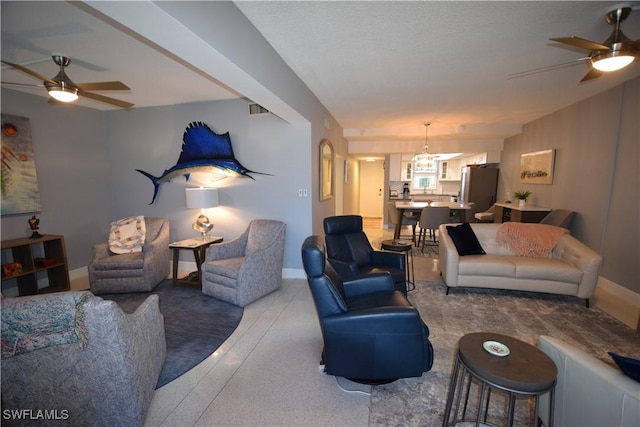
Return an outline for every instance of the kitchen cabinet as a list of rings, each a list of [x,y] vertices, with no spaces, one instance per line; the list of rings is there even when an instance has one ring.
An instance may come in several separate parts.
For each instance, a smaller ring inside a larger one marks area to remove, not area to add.
[[[70,285],[64,241],[64,237],[57,235],[43,235],[37,238],[24,238],[1,241],[3,271],[2,276],[2,292],[13,285],[17,286],[19,296],[70,290]]]
[[[461,181],[461,175],[460,162],[457,160],[447,160],[445,161],[439,161],[439,174],[438,176],[440,181]]]
[[[400,176],[401,178],[401,154],[390,154],[389,157],[389,168],[388,166],[389,174],[389,181],[401,181]]]
[[[413,154],[391,154],[389,157],[389,181],[411,181],[413,178]]]
[[[401,166],[400,175],[401,181],[411,181],[413,178],[413,168],[414,164],[413,161],[403,161],[401,162]]]

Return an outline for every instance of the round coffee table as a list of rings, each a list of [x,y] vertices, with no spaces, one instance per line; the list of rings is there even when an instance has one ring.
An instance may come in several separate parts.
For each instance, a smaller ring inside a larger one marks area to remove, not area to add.
[[[407,272],[406,273],[407,291],[415,290],[415,278],[413,264],[413,251],[412,253],[413,244],[411,241],[407,241],[394,239],[395,240],[385,240],[381,242],[381,249],[391,251],[397,252],[401,252],[405,254],[406,263],[407,267],[406,268]]]
[[[465,335],[459,340],[456,360],[449,389],[443,422],[443,426],[454,426],[459,422],[468,422],[472,420],[465,418],[471,385],[474,379],[478,383],[480,396],[475,420],[476,426],[482,423],[486,425],[492,389],[508,394],[508,407],[506,416],[507,426],[513,426],[516,397],[535,397],[535,413],[534,424],[538,419],[539,396],[550,393],[549,425],[553,426],[554,392],[557,375],[557,367],[549,357],[536,347],[515,338],[495,333],[480,332]],[[464,393],[465,397],[460,419],[457,419]],[[455,399],[455,408],[452,415],[451,411]],[[484,344],[492,342],[495,344],[487,344],[486,350]],[[464,386],[466,381],[466,392]]]

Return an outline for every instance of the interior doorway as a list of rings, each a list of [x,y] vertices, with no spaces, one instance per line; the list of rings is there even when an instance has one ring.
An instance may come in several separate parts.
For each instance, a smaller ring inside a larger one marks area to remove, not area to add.
[[[384,161],[379,160],[373,161],[359,161],[360,171],[360,197],[359,214],[365,218],[383,218],[384,196]]]

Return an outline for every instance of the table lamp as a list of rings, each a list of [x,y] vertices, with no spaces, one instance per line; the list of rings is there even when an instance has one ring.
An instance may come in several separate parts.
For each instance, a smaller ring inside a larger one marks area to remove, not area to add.
[[[205,214],[205,209],[215,207],[219,205],[218,190],[217,188],[186,188],[186,203],[188,208],[200,208],[202,211],[192,226],[193,230],[200,232],[204,241],[207,237],[207,233],[213,229],[213,224]]]

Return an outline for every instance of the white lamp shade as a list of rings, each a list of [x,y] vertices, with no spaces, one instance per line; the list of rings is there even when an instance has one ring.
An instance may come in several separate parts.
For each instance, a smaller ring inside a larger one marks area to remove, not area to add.
[[[215,207],[219,205],[218,188],[186,188],[186,203],[188,208],[210,208]]]

